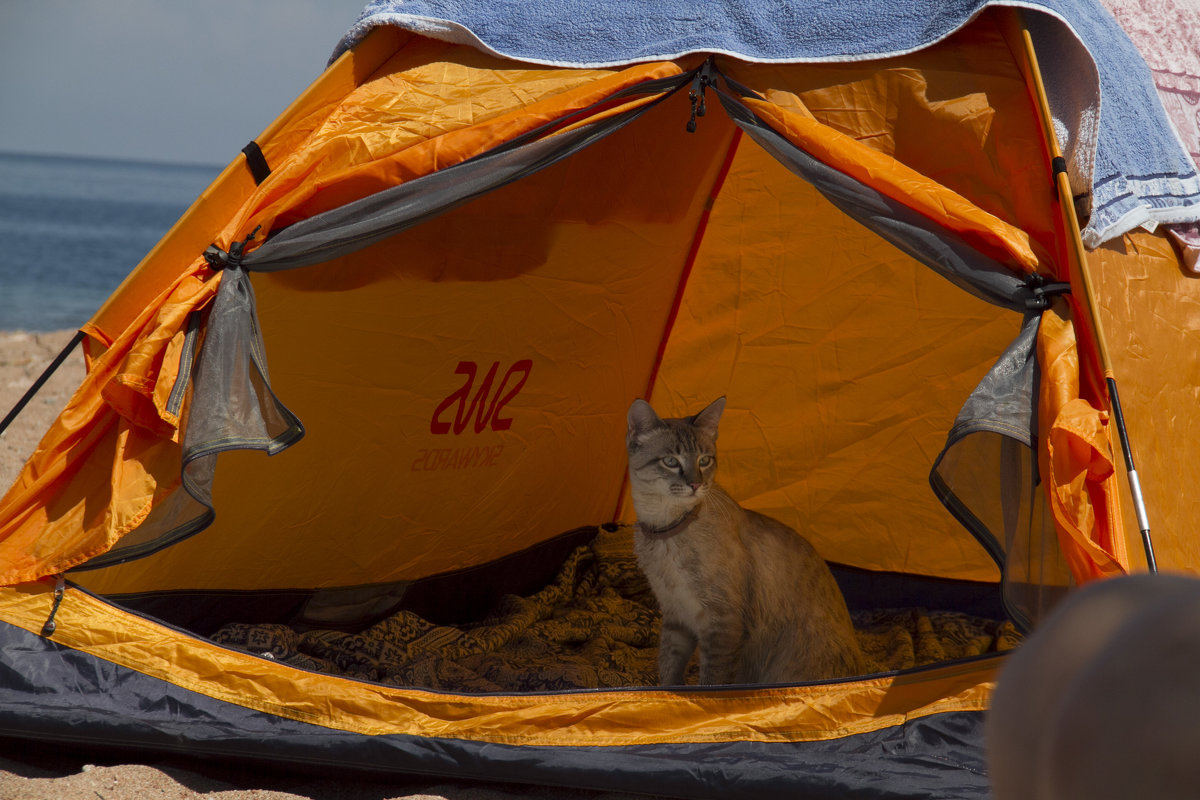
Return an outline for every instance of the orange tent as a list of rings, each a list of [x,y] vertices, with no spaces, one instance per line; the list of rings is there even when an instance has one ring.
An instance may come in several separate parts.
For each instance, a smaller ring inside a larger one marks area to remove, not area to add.
[[[1175,488],[1197,478],[1191,403],[1200,370],[1190,358],[1197,287],[1162,237],[1136,232],[1086,252],[1046,111],[1032,40],[1017,11],[995,7],[934,45],[892,58],[824,63],[758,63],[711,52],[596,68],[535,65],[385,25],[345,52],[204,194],[83,329],[89,373],[0,506],[0,627],[17,650],[44,652],[44,681],[73,690],[39,695],[36,723],[14,703],[0,702],[0,731],[52,736],[70,713],[133,719],[115,736],[129,744],[383,769],[628,788],[637,774],[667,792],[714,779],[707,758],[729,754],[740,778],[779,787],[801,779],[762,774],[793,765],[841,765],[845,790],[901,770],[889,743],[922,729],[976,743],[1001,647],[820,686],[667,690],[591,685],[567,692],[479,692],[326,672],[211,639],[229,624],[361,632],[407,613],[454,639],[494,611],[502,597],[534,594],[577,547],[614,548],[633,515],[625,490],[624,413],[635,396],[679,415],[725,394],[721,481],[734,497],[803,531],[834,565],[856,610],[916,606],[1030,627],[1070,585],[1144,566],[1106,378],[1118,378],[1162,567],[1189,570],[1199,561],[1186,534],[1196,503]],[[947,775],[924,774],[926,797],[981,780],[966,761]],[[214,722],[181,732],[154,708],[161,696]],[[1166,375],[1154,353],[1179,354]]]

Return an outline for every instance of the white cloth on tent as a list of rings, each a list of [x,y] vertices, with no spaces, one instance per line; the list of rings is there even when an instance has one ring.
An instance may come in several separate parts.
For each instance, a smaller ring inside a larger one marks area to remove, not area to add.
[[[1200,9],[1193,0],[1101,0],[1128,34],[1149,66],[1157,91],[1169,118],[1194,162],[1200,167]],[[1200,224],[1168,224],[1167,232],[1181,248],[1187,268],[1200,274]]]

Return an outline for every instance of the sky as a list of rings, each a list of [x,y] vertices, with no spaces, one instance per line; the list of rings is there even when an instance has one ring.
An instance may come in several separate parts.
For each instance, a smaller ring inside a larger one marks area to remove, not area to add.
[[[320,74],[339,39],[355,20],[367,0],[0,0],[0,151],[218,165],[227,164]]]

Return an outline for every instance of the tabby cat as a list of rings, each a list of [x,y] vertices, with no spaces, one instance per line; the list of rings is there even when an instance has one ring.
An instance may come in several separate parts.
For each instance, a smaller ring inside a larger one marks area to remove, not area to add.
[[[659,655],[660,685],[684,685],[688,663],[699,646],[699,680],[702,685],[805,682],[861,674],[864,665],[847,607],[826,563],[803,536],[775,519],[742,507],[715,483],[717,426],[725,405],[723,396],[692,417],[661,419],[646,401],[636,399],[628,411],[627,445],[632,496],[637,518],[635,541],[638,560],[659,602],[663,616]]]

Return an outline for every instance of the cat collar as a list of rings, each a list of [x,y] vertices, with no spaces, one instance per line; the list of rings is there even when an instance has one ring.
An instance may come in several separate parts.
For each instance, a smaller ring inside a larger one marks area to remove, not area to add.
[[[689,523],[698,515],[701,503],[697,503],[694,507],[677,520],[667,526],[660,528],[653,528],[640,521],[637,523],[639,529],[644,535],[662,538],[665,538],[678,532]]]

